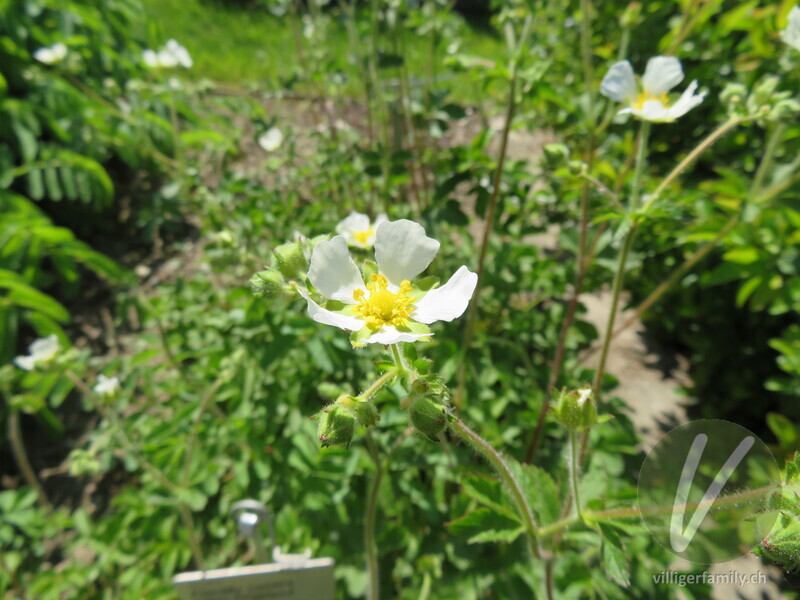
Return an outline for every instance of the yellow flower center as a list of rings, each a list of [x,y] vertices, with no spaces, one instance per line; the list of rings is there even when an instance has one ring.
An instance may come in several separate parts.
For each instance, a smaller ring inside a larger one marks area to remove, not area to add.
[[[372,227],[365,230],[354,232],[352,234],[356,242],[364,246],[368,246],[368,239],[374,235],[374,231]]]
[[[385,325],[402,326],[406,325],[410,315],[415,298],[408,295],[413,288],[408,280],[403,280],[400,285],[397,294],[388,289],[388,281],[385,276],[377,274],[371,276],[370,281],[366,286],[370,292],[368,298],[364,290],[358,289],[353,292],[353,298],[358,301],[355,311],[357,315],[363,318],[369,328],[377,331]]]
[[[668,108],[669,102],[666,92],[658,94],[648,91],[644,91],[638,95],[634,103],[634,107],[638,110],[642,110],[646,102],[653,100],[658,101],[666,108]]]

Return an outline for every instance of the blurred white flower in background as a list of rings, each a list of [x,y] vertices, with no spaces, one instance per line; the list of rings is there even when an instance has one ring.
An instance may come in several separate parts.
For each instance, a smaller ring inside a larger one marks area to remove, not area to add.
[[[781,32],[781,37],[785,43],[800,51],[800,6],[796,6],[789,12],[787,28]]]
[[[705,93],[695,94],[698,86],[697,80],[692,82],[674,104],[670,104],[668,92],[684,79],[684,75],[679,59],[669,56],[656,56],[649,60],[644,74],[641,79],[641,86],[638,85],[630,62],[626,60],[614,63],[601,82],[601,93],[614,101],[626,103],[628,106],[619,111],[619,114],[631,113],[644,120],[655,122],[671,122],[682,116],[703,101]]]
[[[93,391],[99,395],[107,398],[110,397],[114,397],[119,392],[121,388],[119,380],[117,377],[107,377],[101,374],[97,378],[97,382],[93,389]]]
[[[38,61],[44,64],[51,65],[61,62],[66,57],[68,49],[66,45],[60,42],[58,42],[48,47],[43,47],[38,49],[33,53],[33,57]]]
[[[368,249],[373,247],[375,240],[375,233],[379,225],[388,220],[385,214],[378,215],[373,224],[365,213],[352,212],[336,226],[336,232],[344,237],[349,246]]]
[[[145,65],[151,68],[174,68],[179,66],[187,69],[193,67],[193,61],[187,49],[180,44],[175,39],[170,39],[162,49],[157,52],[151,49],[144,50],[142,54],[142,58]]]
[[[272,127],[258,137],[257,142],[262,149],[268,152],[274,151],[280,147],[284,139],[282,131],[276,127]]]
[[[56,335],[53,334],[44,338],[38,339],[31,344],[28,350],[29,356],[19,356],[14,359],[14,364],[21,369],[28,371],[32,371],[38,366],[48,363],[54,359],[60,349],[60,344]]]

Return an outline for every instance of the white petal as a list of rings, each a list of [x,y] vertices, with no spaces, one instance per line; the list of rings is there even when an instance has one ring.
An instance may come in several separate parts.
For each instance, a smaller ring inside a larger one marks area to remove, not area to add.
[[[369,229],[370,225],[369,217],[365,214],[355,212],[351,212],[348,216],[339,223],[336,228],[336,232],[343,235],[350,233],[365,231]]]
[[[644,74],[642,80],[644,90],[656,94],[667,92],[677,85],[684,77],[680,61],[676,57],[670,56],[656,56],[649,60]]]
[[[431,337],[432,333],[422,334],[417,334],[398,331],[394,326],[385,326],[364,341],[367,343],[377,343],[387,345],[402,342],[413,342],[423,338]]]
[[[800,50],[800,6],[795,6],[789,13],[787,28],[781,32],[781,36],[784,42],[798,50]]]
[[[603,95],[615,101],[624,102],[636,96],[637,92],[636,83],[633,70],[629,61],[625,60],[616,63],[611,67],[602,80],[600,90]]]
[[[307,300],[309,315],[313,320],[319,323],[353,331],[360,331],[365,325],[364,321],[355,317],[340,314],[323,308],[313,301],[304,290],[297,289],[301,296]]]
[[[403,219],[396,221],[388,221],[381,224],[376,231],[375,248],[375,255],[379,270],[390,281],[395,284],[399,284],[404,280],[410,280],[426,269],[440,248],[440,242],[426,236],[424,228],[420,225],[411,221]]]
[[[451,321],[464,313],[477,285],[477,274],[470,271],[466,266],[461,266],[444,286],[434,289],[417,301],[414,311],[411,315],[412,319],[421,323],[428,324],[438,321]]]
[[[282,131],[276,127],[272,127],[258,137],[257,141],[260,147],[266,151],[273,151],[280,147],[284,138]]]
[[[30,356],[18,356],[13,361],[15,365],[21,369],[28,371],[31,371],[35,368],[36,362],[34,358]]]
[[[674,120],[686,114],[688,111],[697,106],[704,101],[705,93],[695,95],[694,93],[698,86],[697,81],[693,81],[687,88],[673,106],[670,107],[668,111],[669,120]]]
[[[154,51],[150,49],[145,49],[142,54],[143,61],[145,65],[151,68],[156,68],[160,66],[159,63],[158,54]]]
[[[638,117],[653,122],[662,122],[670,120],[669,109],[659,100],[648,100],[640,107],[632,107],[631,112]]]
[[[48,361],[54,358],[60,348],[60,344],[58,338],[55,334],[52,334],[47,337],[35,340],[29,347],[29,353],[35,361]]]
[[[328,298],[352,304],[356,303],[352,293],[357,289],[364,289],[365,287],[361,273],[350,256],[347,243],[342,236],[337,236],[329,241],[320,241],[314,248],[307,277],[318,291]]]

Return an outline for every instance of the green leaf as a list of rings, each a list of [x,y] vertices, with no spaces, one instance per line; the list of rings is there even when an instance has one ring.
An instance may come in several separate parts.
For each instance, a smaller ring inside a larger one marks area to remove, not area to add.
[[[797,440],[797,431],[792,423],[787,417],[775,412],[769,412],[766,417],[767,425],[773,433],[782,447],[787,448],[792,448]]]
[[[616,530],[606,525],[598,524],[603,538],[601,557],[603,567],[609,577],[622,587],[628,587],[630,584],[630,572],[628,560],[623,550],[621,541],[619,535]]]
[[[468,543],[504,542],[511,543],[523,532],[523,528],[518,520],[510,518],[487,508],[480,508],[448,524],[448,528],[454,533],[462,535],[470,535]]]
[[[556,485],[551,476],[540,468],[533,465],[523,465],[507,456],[507,461],[509,468],[517,480],[526,496],[531,507],[537,514],[542,525],[554,522],[560,517],[560,500]]]

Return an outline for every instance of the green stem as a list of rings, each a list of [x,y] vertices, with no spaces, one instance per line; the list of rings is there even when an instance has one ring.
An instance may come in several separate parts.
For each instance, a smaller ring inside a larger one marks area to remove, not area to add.
[[[194,419],[190,433],[185,446],[184,460],[181,483],[185,487],[189,485],[190,471],[193,454],[199,431],[201,421],[203,416],[208,409],[211,402],[225,379],[219,378],[212,386],[208,392],[202,399]]]
[[[413,383],[417,377],[416,371],[410,366],[408,364],[398,344],[390,344],[390,350],[397,369],[398,373],[407,378]]]
[[[670,505],[645,508],[634,507],[601,511],[593,511],[583,510],[582,520],[592,522],[602,520],[625,519],[640,519],[648,515],[671,514],[681,505]],[[702,507],[710,506],[710,513],[737,505],[747,500],[759,498],[781,487],[779,483],[733,494],[720,498],[698,502],[687,503],[681,507],[687,510],[695,510]],[[581,522],[581,517],[573,515],[554,522],[537,530],[537,536],[541,539],[555,534]]]
[[[710,134],[693,149],[667,176],[659,185],[642,207],[642,212],[646,212],[659,197],[664,190],[696,160],[701,154],[729,131],[743,122],[743,119],[738,117],[732,117]]]
[[[432,584],[432,578],[429,573],[425,573],[419,595],[417,600],[429,600]]]
[[[358,401],[367,401],[379,390],[394,377],[398,374],[400,368],[392,368],[374,382],[361,394],[355,398]]]
[[[635,236],[636,226],[632,225],[626,235],[619,255],[618,264],[613,284],[611,305],[601,353],[596,372],[593,386],[595,401],[599,402],[603,376],[611,340],[613,336],[614,327],[620,296],[622,290],[627,259]],[[632,214],[636,212],[640,195],[641,179],[646,159],[649,130],[650,125],[649,121],[642,121],[641,132],[632,186],[632,194],[628,212]],[[588,439],[586,433],[583,438]]]
[[[375,467],[375,474],[371,485],[366,507],[364,536],[369,582],[367,590],[367,600],[379,600],[380,588],[378,553],[375,535],[375,528],[378,494],[383,473],[383,466],[379,456],[378,448],[371,436],[370,430],[366,429],[366,439]]]
[[[569,434],[570,466],[570,479],[575,508],[578,519],[582,519],[582,511],[579,494],[580,455],[578,448],[577,434],[574,429],[570,429]]]
[[[786,123],[778,123],[775,127],[768,141],[765,151],[754,178],[751,189],[751,196],[759,192],[762,188],[767,175],[771,168],[775,152],[787,127]]]
[[[35,491],[39,505],[48,512],[52,511],[52,507],[43,488],[38,480],[29,460],[28,455],[23,442],[20,420],[19,408],[9,403],[9,414],[7,426],[7,433],[14,458],[23,477],[28,485]]]
[[[526,531],[531,551],[535,557],[542,558],[542,552],[537,539],[537,521],[525,495],[522,489],[500,453],[459,419],[451,414],[450,419],[450,428],[455,433],[483,456],[495,469],[509,490],[514,500]]]

